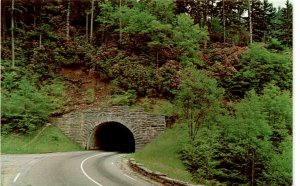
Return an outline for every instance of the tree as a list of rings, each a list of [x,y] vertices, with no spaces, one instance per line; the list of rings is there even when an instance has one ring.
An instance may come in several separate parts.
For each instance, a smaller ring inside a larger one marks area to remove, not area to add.
[[[283,90],[291,90],[292,82],[292,63],[291,54],[282,52],[281,53],[270,51],[264,47],[260,44],[253,44],[248,51],[243,54],[238,72],[228,79],[224,79],[222,83],[226,90],[228,96],[238,98],[243,98],[246,92],[250,91],[251,89],[255,89],[258,93],[262,92],[264,86],[273,81]]]
[[[222,9],[223,20],[222,18],[223,22],[223,41],[225,44],[226,38],[226,23],[225,8],[225,0],[222,0],[222,4],[223,10]]]
[[[264,0],[263,2],[256,0],[252,2],[251,9],[252,15],[251,13],[252,20],[251,18],[252,24],[252,30],[253,40],[257,42],[264,42],[270,39],[271,26],[271,22],[274,17],[275,13],[275,9],[271,3],[268,3],[268,0]]]
[[[66,37],[68,41],[70,38],[70,13],[71,9],[70,11],[71,7],[71,2],[72,1],[68,0],[67,12],[66,23]]]
[[[264,185],[292,185],[293,175],[293,149],[292,138],[293,137],[289,136],[288,137],[284,139],[280,145],[280,147],[282,150],[278,153],[274,153],[271,157],[269,161],[267,163],[267,170],[263,173],[265,173],[265,179],[260,182]]]
[[[10,2],[8,1],[1,1],[1,37],[2,41],[0,42],[4,43],[6,41],[8,26],[9,28],[9,22],[8,24],[7,18],[9,17],[8,12],[9,12],[8,10],[10,6]]]
[[[163,0],[165,1],[158,0],[155,0],[146,2],[145,1],[145,5],[152,15],[156,16],[156,19],[162,23],[163,24],[171,24],[174,19],[175,15],[174,13],[175,5],[173,0]]]
[[[89,36],[88,31],[89,25],[88,21],[89,23],[89,17],[90,11],[88,10],[85,11],[86,17],[86,24],[85,28],[86,32],[86,42],[90,41],[89,40]]]
[[[93,37],[93,29],[94,15],[94,0],[91,0],[91,13],[90,28],[90,43],[92,43]]]
[[[15,43],[14,39],[15,41],[14,34],[14,5],[15,1],[13,0],[12,0],[12,4],[11,17],[11,42],[12,58],[12,65],[14,68],[15,64]]]
[[[273,132],[270,140],[272,141],[273,147],[277,152],[281,152],[282,148],[281,144],[288,138],[292,135],[292,100],[291,95],[289,91],[281,91],[279,87],[274,85],[274,82],[273,82],[264,88],[263,93],[260,97],[260,100],[263,105],[263,109],[262,111],[266,114],[266,118],[268,122],[268,124],[271,128]]]
[[[106,42],[108,38],[112,35],[117,26],[118,23],[116,22],[119,21],[120,23],[121,16],[118,16],[118,12],[120,13],[121,10],[117,11],[116,7],[110,2],[107,2],[103,3],[99,3],[99,7],[101,10],[101,11],[100,15],[98,15],[96,20],[100,26],[99,30],[100,30],[102,36],[101,40],[102,42]],[[90,12],[87,12],[87,21],[88,19],[88,14],[90,14]],[[87,24],[86,29],[88,29],[88,25]]]
[[[177,91],[175,101],[177,105],[180,109],[180,114],[184,121],[187,125],[189,129],[189,136],[191,140],[195,140],[198,133],[201,127],[209,127],[209,125],[217,120],[217,116],[222,110],[220,106],[220,101],[223,94],[223,90],[217,87],[217,81],[207,76],[204,71],[193,69],[192,67],[184,70],[181,75],[181,82]]]
[[[217,21],[218,22],[222,23],[222,32],[216,32],[212,31],[211,34],[213,36],[212,40],[218,41],[220,40],[218,35],[222,34],[222,41],[225,42],[232,43],[233,45],[238,44],[244,44],[245,37],[246,37],[244,20],[242,19],[242,15],[245,13],[247,5],[247,1],[222,1],[224,0],[216,2],[216,5],[212,7],[213,18],[211,21],[211,28],[215,27]]]
[[[51,113],[62,106],[63,98],[64,97],[63,90],[63,85],[59,82],[54,80],[47,82],[38,85],[38,76],[34,75],[23,68],[16,67],[14,71],[6,71],[3,73],[2,86],[3,89],[1,98],[2,106],[2,111],[1,124],[2,132],[6,133],[10,132],[21,133],[28,133],[33,131],[44,124],[47,120]]]
[[[173,28],[173,30],[172,39],[174,44],[173,47],[177,56],[182,59],[181,60],[183,64],[194,63],[199,63],[196,65],[199,65],[200,61],[191,61],[197,59],[197,54],[199,50],[199,44],[208,40],[208,34],[206,29],[200,29],[199,25],[194,23],[190,16],[184,14],[180,14],[176,16],[177,22],[176,20],[176,24]]]
[[[252,2],[251,0],[248,0],[248,11],[249,25],[250,39],[250,43],[251,45],[253,41],[253,37],[252,24],[252,10],[251,6]]]
[[[262,105],[257,94],[253,91],[248,93],[247,97],[240,102],[236,104],[235,109],[234,107],[235,112],[233,116],[223,120],[222,125],[222,131],[223,147],[219,149],[222,157],[218,157],[222,160],[220,169],[223,170],[223,179],[234,183],[256,185],[258,181],[263,179],[263,172],[266,168],[265,165],[270,156],[270,152],[272,152],[272,145],[269,140],[272,133],[270,126],[268,124],[264,114],[262,111]]]
[[[287,46],[292,47],[293,34],[292,30],[293,26],[293,13],[292,15],[293,8],[292,4],[288,1],[286,1],[286,6],[282,8],[280,6],[274,14],[274,16],[272,20],[270,21],[271,25],[270,34],[272,38],[276,38],[277,39],[282,43]]]
[[[189,141],[183,144],[183,148],[180,152],[180,157],[187,168],[192,174],[195,179],[202,184],[205,184],[210,181],[214,180],[215,176],[222,173],[222,171],[218,169],[221,161],[218,157],[218,150],[221,144],[220,133],[219,129],[215,126],[204,127],[199,131],[199,135],[193,141]]]

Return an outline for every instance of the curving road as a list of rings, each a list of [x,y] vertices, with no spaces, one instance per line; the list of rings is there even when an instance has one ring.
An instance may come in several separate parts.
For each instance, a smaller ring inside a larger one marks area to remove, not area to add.
[[[120,162],[120,158],[124,155],[111,152],[89,151],[83,152],[57,153],[41,155],[1,155],[1,160],[2,168],[1,175],[2,185],[15,186],[98,186],[147,186],[152,184],[143,180],[140,178],[129,174],[120,167],[125,166]]]

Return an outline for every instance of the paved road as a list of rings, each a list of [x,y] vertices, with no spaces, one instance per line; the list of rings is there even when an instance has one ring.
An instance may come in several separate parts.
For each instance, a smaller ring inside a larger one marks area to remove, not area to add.
[[[40,155],[1,155],[2,173],[1,171],[2,185],[4,186],[8,185],[9,186],[91,186],[144,186],[153,185],[148,182],[125,171],[122,169],[123,163],[120,163],[121,154],[109,152],[89,151],[83,152],[55,153]]]

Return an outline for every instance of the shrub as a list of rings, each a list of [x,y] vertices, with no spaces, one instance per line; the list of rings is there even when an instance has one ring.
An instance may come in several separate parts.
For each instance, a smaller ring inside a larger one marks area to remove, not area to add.
[[[130,90],[126,92],[123,92],[123,94],[113,95],[112,96],[111,101],[110,99],[110,104],[113,106],[121,106],[125,105],[129,106],[135,103],[136,101],[136,94],[134,90]]]
[[[217,159],[218,155],[218,149],[220,145],[219,141],[219,133],[215,128],[214,130],[206,128],[203,128],[199,134],[199,135],[195,140],[186,142],[183,146],[183,148],[180,153],[181,160],[182,160],[194,177],[194,179],[198,182],[207,184],[207,181],[212,181],[217,174],[218,176],[221,172],[217,167],[221,161]]]
[[[118,65],[114,66],[112,70],[114,71],[116,76],[118,76],[114,79],[119,82],[118,83],[121,88],[125,90],[134,90],[137,94],[142,96],[155,94],[156,90],[156,86],[155,69],[150,66],[145,66],[137,62],[132,62],[128,61],[127,63],[119,63]]]
[[[245,93],[253,89],[258,93],[261,93],[264,87],[269,83],[273,81],[281,90],[291,90],[292,84],[292,62],[291,55],[287,53],[276,53],[268,50],[259,44],[254,44],[249,51],[243,54],[239,68],[237,73],[235,73],[231,78],[225,79],[222,83],[226,89],[226,93],[228,97],[235,98],[244,98]]]
[[[38,127],[43,125],[47,120],[51,113],[62,106],[63,90],[63,85],[57,81],[53,81],[45,83],[38,83],[36,76],[31,77],[23,76],[18,81],[14,81],[18,78],[18,73],[14,72],[9,73],[4,73],[3,82],[2,81],[3,87],[1,99],[2,105],[2,133],[17,132],[27,133],[34,130]]]
[[[292,107],[290,94],[271,84],[265,88],[262,95],[258,95],[253,91],[248,92],[246,97],[234,105],[234,111],[229,115],[224,114],[221,118],[218,123],[200,129],[199,134],[193,141],[187,141],[180,154],[181,158],[189,170],[199,182],[205,183],[205,180],[216,180],[227,185],[291,185],[292,183],[292,151],[291,120],[292,114],[291,109]]]
[[[286,47],[283,45],[281,43],[278,39],[274,38],[272,38],[268,44],[267,48],[269,49],[273,49],[281,51],[285,50]]]

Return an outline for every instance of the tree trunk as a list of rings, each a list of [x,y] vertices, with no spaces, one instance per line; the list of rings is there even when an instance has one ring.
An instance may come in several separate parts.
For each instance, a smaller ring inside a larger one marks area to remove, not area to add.
[[[3,43],[5,41],[6,37],[7,24],[6,23],[6,15],[7,17],[6,12],[6,2],[4,6],[4,2],[1,1],[0,4],[1,2],[1,10],[2,12],[0,13],[4,15],[2,16],[1,17],[1,25],[2,23],[1,28],[1,37],[2,35],[1,40],[2,38],[1,42]]]
[[[238,18],[240,24],[241,18],[241,10],[240,1],[238,0]]]
[[[208,4],[209,2],[210,1],[206,0],[204,2],[204,10],[203,15],[204,23],[204,27],[207,26],[207,14]]]
[[[93,21],[94,7],[94,0],[91,0],[91,6],[92,4],[91,9],[91,15],[90,30],[90,43],[92,43],[93,35]]]
[[[88,19],[89,15],[88,17],[89,13],[89,12],[86,11],[86,42],[88,42],[88,36],[89,38],[88,34],[88,30],[89,24],[88,23]]]
[[[251,174],[251,186],[255,185],[254,184],[254,180],[255,168],[255,155],[253,151],[252,153],[252,159]]]
[[[11,20],[11,41],[12,57],[12,67],[16,66],[15,65],[15,52],[14,37],[14,0],[12,0],[12,5]]]
[[[226,30],[226,26],[225,15],[225,0],[222,0],[223,10],[223,41],[225,44],[226,38],[226,33],[225,35]]]
[[[159,50],[157,48],[156,55],[156,73],[158,73],[158,68],[159,64],[158,66],[159,60]]]
[[[66,20],[67,18],[66,23],[66,37],[68,41],[70,38],[70,14],[71,2],[72,1],[68,0],[67,15],[67,16]]]
[[[40,31],[39,38],[39,46],[41,49],[42,45],[42,33]]]
[[[36,7],[35,4],[33,8],[34,10],[34,14],[33,27],[36,28]]]
[[[121,46],[122,38],[122,34],[121,30],[122,26],[121,18],[120,17],[119,23],[119,27],[120,31],[119,32],[119,43]],[[119,10],[121,10],[122,0],[120,0],[119,5]]]
[[[251,13],[252,15],[251,6],[251,0],[248,0],[248,12],[249,16],[248,14],[249,20],[249,25],[250,39],[250,44],[252,44],[253,40],[252,25],[252,17]]]
[[[213,21],[213,16],[214,18],[213,12],[212,8],[213,10],[212,6],[213,8],[213,1],[211,1],[212,7],[209,8],[211,8],[210,13],[210,25],[212,25]]]

